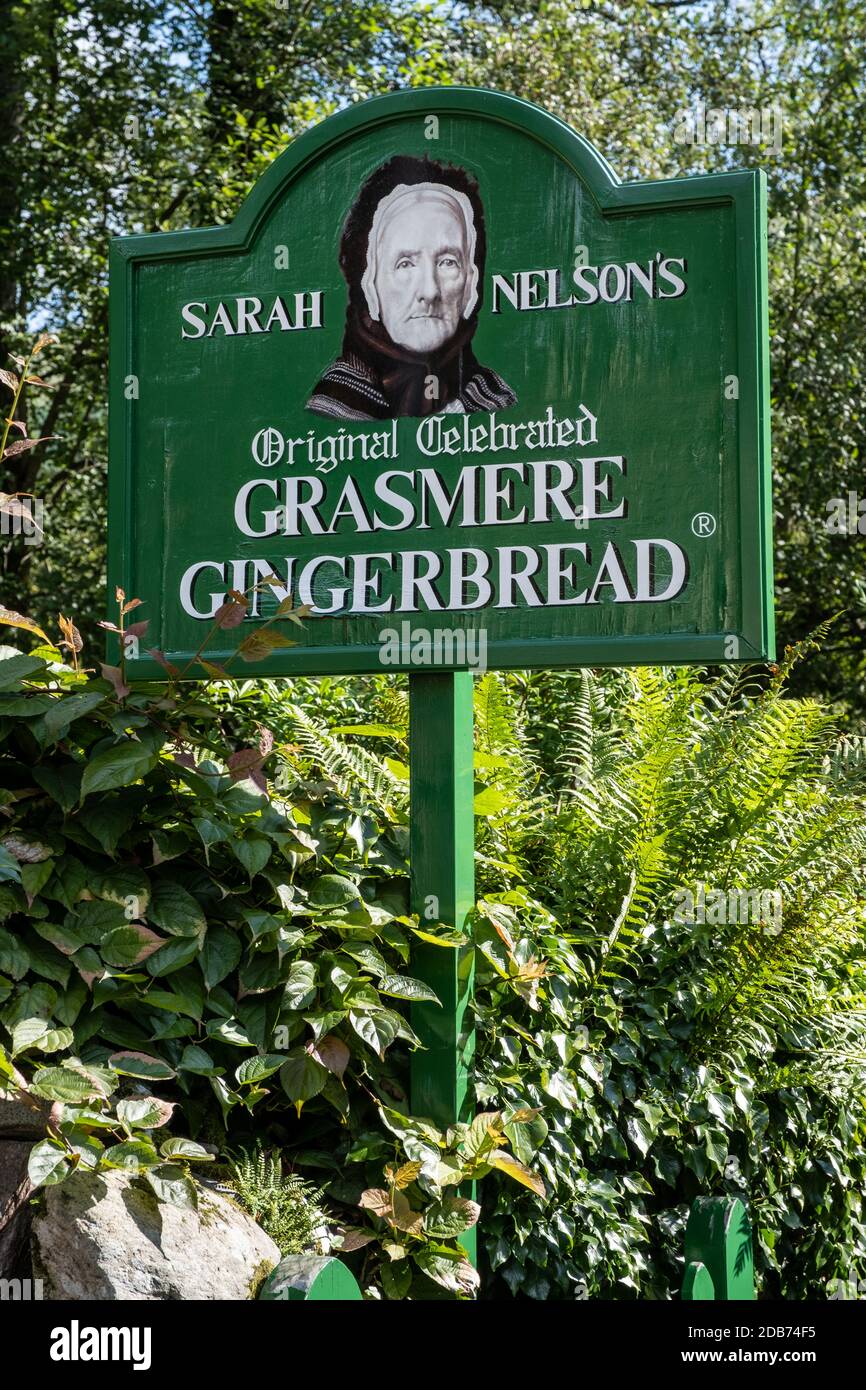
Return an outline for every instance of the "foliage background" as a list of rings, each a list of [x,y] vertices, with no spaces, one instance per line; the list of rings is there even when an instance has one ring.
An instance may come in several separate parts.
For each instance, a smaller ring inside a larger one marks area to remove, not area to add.
[[[518,93],[565,117],[603,150],[623,178],[658,178],[758,162],[769,172],[777,596],[781,642],[800,639],[831,613],[844,610],[811,658],[786,674],[797,704],[764,676],[752,693],[724,678],[714,695],[693,673],[489,677],[479,685],[477,714],[481,1073],[484,1105],[543,1105],[542,1123],[510,1129],[513,1151],[542,1169],[556,1201],[508,1192],[485,1228],[491,1292],[533,1296],[667,1296],[678,1284],[683,1213],[696,1191],[745,1191],[758,1222],[760,1275],[770,1295],[821,1295],[829,1278],[863,1268],[863,830],[863,747],[852,734],[841,742],[813,697],[838,705],[849,727],[861,728],[866,682],[863,537],[827,531],[828,499],[865,491],[861,395],[864,371],[864,0],[667,3],[663,0],[444,4],[245,0],[170,5],[154,0],[0,0],[0,117],[6,139],[0,197],[0,354],[19,350],[37,328],[60,333],[47,375],[55,389],[29,401],[31,431],[64,437],[12,461],[2,490],[36,492],[48,507],[45,545],[0,544],[0,601],[49,625],[59,608],[74,615],[94,651],[103,606],[106,443],[106,260],[109,235],[227,221],[266,163],[298,132],[348,102],[401,86],[464,81]],[[215,819],[191,805],[190,782],[160,754],[129,793],[137,821],[114,820],[120,789],[104,796],[125,857],[153,858],[147,835],[180,815],[182,886],[229,931],[231,908],[272,913],[274,882],[255,867],[256,843],[287,833],[261,804],[242,810],[224,757],[254,745],[257,723],[297,751],[292,774],[316,812],[316,863],[298,876],[398,883],[405,747],[405,687],[382,680],[295,682],[288,698],[269,683],[219,688],[218,717],[198,711],[171,732],[206,750],[218,723]],[[109,683],[64,686],[65,698],[100,697],[68,724],[10,681],[1,718],[8,823],[60,837],[51,876],[33,893],[41,860],[6,863],[5,907],[30,919],[10,980],[9,1002],[37,983],[56,991],[53,1007],[99,1019],[75,1047],[115,1048],[135,1038],[170,1058],[191,1129],[218,1129],[220,1077],[175,1067],[188,1043],[225,1017],[194,990],[180,932],[167,982],[175,1013],[166,1018],[134,1001],[158,976],[117,986],[111,961],[97,1002],[75,985],[65,952],[38,930],[107,897],[69,898],[55,863],[67,857],[110,877],[118,844],[88,830],[69,779],[99,739],[137,738]],[[363,1089],[336,1164],[359,1168],[347,1187],[323,1160],[340,1120],[323,1087],[303,1105],[303,1144],[289,1102],[273,1136],[339,1203],[424,1148],[424,1137],[369,1127]],[[785,940],[676,928],[670,893],[685,877],[781,888],[786,906]],[[696,102],[733,108],[779,106],[784,124],[782,149],[677,144],[676,114]],[[389,1065],[355,1033],[361,1076],[405,1094],[405,1049],[386,1049]],[[384,741],[326,731],[375,719],[391,729]],[[207,846],[193,820],[226,819],[227,836]],[[287,844],[274,840],[265,870],[285,873]],[[271,950],[291,973],[300,942]],[[34,763],[49,775],[33,798],[27,768]],[[228,897],[212,899],[209,853]],[[238,1102],[229,1106],[234,1130],[250,1113]],[[406,1292],[403,1270],[385,1292]]]
[[[109,235],[226,222],[269,160],[296,134],[346,103],[398,87],[457,82],[491,86],[536,101],[572,123],[606,154],[622,178],[657,178],[762,163],[769,177],[777,596],[781,641],[799,640],[831,614],[844,610],[821,653],[794,681],[861,712],[866,694],[866,584],[862,536],[827,531],[827,504],[832,497],[866,496],[862,408],[866,276],[864,248],[864,62],[865,0],[708,0],[675,4],[660,0],[533,0],[450,4],[403,0],[204,0],[199,4],[144,0],[0,0],[0,123],[4,132],[4,176],[0,193],[0,358],[19,348],[30,329],[49,327],[61,336],[50,403],[33,406],[43,433],[64,438],[16,459],[2,488],[43,496],[49,519],[43,547],[5,541],[0,549],[0,599],[46,623],[61,605],[87,633],[103,610],[106,442],[107,248]],[[679,144],[673,138],[677,114],[700,100],[710,107],[778,107],[783,123],[782,147]]]

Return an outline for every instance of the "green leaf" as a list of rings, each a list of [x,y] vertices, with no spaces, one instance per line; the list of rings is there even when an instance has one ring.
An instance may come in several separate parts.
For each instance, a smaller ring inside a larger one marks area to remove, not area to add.
[[[159,1201],[182,1208],[196,1210],[198,1206],[197,1190],[194,1182],[181,1166],[162,1162],[158,1167],[147,1169],[143,1175]]]
[[[626,1119],[625,1126],[627,1135],[643,1157],[646,1155],[652,1142],[652,1136],[645,1123],[636,1117],[632,1116]]]
[[[151,887],[149,878],[142,870],[132,866],[118,865],[99,875],[91,878],[88,886],[96,897],[107,900],[122,907],[130,919],[146,916],[151,894]]]
[[[146,776],[156,765],[159,759],[159,745],[154,746],[152,739],[146,742],[129,739],[123,741],[97,755],[88,761],[82,777],[81,800],[95,793],[129,785]]]
[[[433,1203],[425,1210],[424,1227],[427,1234],[444,1239],[453,1239],[474,1226],[479,1219],[481,1208],[476,1202],[457,1196],[448,1195],[438,1202]]]
[[[200,1144],[188,1139],[176,1137],[164,1141],[160,1146],[160,1154],[166,1159],[181,1158],[188,1162],[193,1161],[214,1161],[215,1155]]]
[[[206,930],[206,918],[198,901],[181,885],[170,880],[159,880],[154,884],[152,900],[147,915],[158,926],[175,936],[198,936]]]
[[[438,1246],[423,1247],[415,1253],[414,1257],[417,1263],[430,1278],[450,1291],[465,1296],[472,1296],[479,1286],[480,1277],[463,1252],[436,1245]]]
[[[295,1105],[299,1116],[304,1103],[320,1093],[327,1082],[328,1074],[326,1068],[313,1058],[301,1047],[289,1053],[280,1069],[280,1081],[288,1097]]]
[[[130,1129],[139,1128],[149,1129],[158,1128],[170,1121],[176,1104],[153,1097],[122,1099],[116,1105],[117,1115],[123,1125]]]
[[[188,1071],[196,1074],[208,1076],[218,1074],[219,1070],[206,1050],[194,1044],[185,1047],[178,1066],[179,1071]]]
[[[315,881],[310,891],[309,900],[311,906],[331,910],[360,899],[357,884],[342,876],[333,874],[325,874]]]
[[[64,812],[72,811],[80,799],[81,781],[84,768],[82,764],[69,763],[59,767],[44,766],[33,768],[34,780],[56,801]]]
[[[55,867],[53,859],[46,859],[38,863],[25,863],[21,865],[21,882],[28,899],[34,899],[41,891],[51,877]]]
[[[388,1300],[401,1300],[408,1294],[412,1281],[412,1271],[410,1261],[406,1259],[402,1259],[389,1263],[383,1263],[380,1267],[380,1274],[383,1290]]]
[[[159,949],[164,939],[140,923],[131,923],[110,931],[100,943],[100,954],[107,963],[118,968],[124,968],[141,962],[156,953],[161,954]]]
[[[283,1005],[289,1009],[301,1009],[309,1007],[314,1002],[316,990],[316,973],[315,966],[312,962],[301,960],[293,962],[283,992]]]
[[[36,1143],[31,1150],[28,1159],[28,1176],[34,1187],[54,1185],[65,1180],[70,1170],[65,1155],[65,1150],[52,1140],[44,1140]]]
[[[155,1146],[146,1140],[139,1139],[122,1142],[106,1149],[103,1155],[103,1162],[108,1166],[136,1171],[156,1165],[160,1160]]]
[[[209,927],[200,958],[200,964],[206,987],[209,991],[223,980],[238,966],[242,953],[242,943],[238,933],[222,925]]]
[[[15,1023],[11,1030],[12,1048],[12,1057],[16,1056],[30,1047],[34,1046],[49,1030],[49,1024],[45,1019],[31,1016],[22,1019]]]
[[[119,1074],[154,1081],[171,1081],[177,1073],[163,1060],[137,1051],[123,1051],[111,1055],[108,1060],[109,1065]]]
[[[350,1009],[349,1022],[357,1034],[383,1061],[385,1051],[398,1035],[398,1025],[389,1013],[360,1012]]]
[[[247,1085],[259,1082],[279,1069],[286,1060],[286,1054],[264,1054],[249,1058],[236,1067],[235,1076],[238,1084]]]
[[[15,980],[20,980],[26,975],[30,967],[30,955],[26,948],[19,940],[4,929],[0,927],[0,971]]]
[[[44,1034],[39,1037],[37,1045],[39,1052],[47,1054],[66,1050],[72,1047],[74,1039],[73,1031],[69,1026],[55,1028],[49,1028]]]
[[[385,975],[379,981],[377,987],[379,993],[391,997],[409,1000],[414,1002],[427,1001],[435,1002],[441,1006],[441,1002],[435,992],[422,982],[410,977],[398,975]]]
[[[248,835],[241,839],[231,839],[231,848],[251,879],[265,867],[271,857],[272,849],[271,843],[264,837],[257,835]]]
[[[53,1101],[74,1102],[100,1097],[103,1093],[99,1086],[80,1072],[61,1066],[40,1069],[35,1074],[31,1083],[30,1089],[39,1096]]]
[[[41,720],[42,730],[41,743],[58,742],[64,738],[73,722],[87,715],[104,703],[106,698],[104,694],[93,692],[80,692],[55,698]]]
[[[183,968],[196,959],[200,951],[200,942],[198,937],[178,937],[168,942],[147,959],[147,969],[149,974],[155,977],[166,976]]]

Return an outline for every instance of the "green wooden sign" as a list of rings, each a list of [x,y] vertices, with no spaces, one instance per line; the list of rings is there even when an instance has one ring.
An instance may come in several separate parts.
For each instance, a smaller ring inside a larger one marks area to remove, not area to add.
[[[440,667],[447,669],[759,659],[773,655],[764,178],[757,171],[625,185],[588,143],[555,118],[517,98],[449,87],[398,93],[352,107],[303,135],[269,168],[228,227],[115,239],[111,255],[110,580],[145,603],[149,645],[181,667],[195,654],[232,590],[247,597],[244,621],[218,631],[206,654],[219,664],[268,623],[256,673],[282,674]],[[133,678],[163,674],[143,646],[127,652]],[[290,599],[310,611],[302,629],[272,619]]]

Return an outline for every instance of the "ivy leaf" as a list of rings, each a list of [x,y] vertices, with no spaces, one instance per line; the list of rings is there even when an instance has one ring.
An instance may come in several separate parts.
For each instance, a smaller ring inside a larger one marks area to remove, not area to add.
[[[633,1115],[625,1121],[626,1134],[644,1158],[652,1142],[652,1136],[645,1123]]]
[[[486,1156],[484,1161],[490,1166],[506,1174],[541,1197],[546,1195],[545,1184],[540,1176],[528,1168],[513,1155],[500,1149],[496,1149]]]

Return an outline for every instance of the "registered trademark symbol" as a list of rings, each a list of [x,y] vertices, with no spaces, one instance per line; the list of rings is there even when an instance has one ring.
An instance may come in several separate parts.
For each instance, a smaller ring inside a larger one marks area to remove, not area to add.
[[[716,519],[712,514],[704,512],[699,512],[692,518],[691,527],[694,535],[703,538],[705,538],[713,535],[716,529],[717,524]]]

